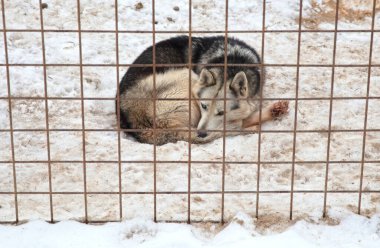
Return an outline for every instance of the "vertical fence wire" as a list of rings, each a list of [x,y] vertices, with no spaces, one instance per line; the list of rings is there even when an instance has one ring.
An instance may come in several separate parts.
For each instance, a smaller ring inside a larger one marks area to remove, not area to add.
[[[1,0],[2,10],[3,31],[4,45],[5,62],[6,70],[7,90],[8,98],[7,96],[8,103],[9,123],[10,132],[11,155],[12,166],[13,182],[14,197],[15,211],[15,222],[18,223],[19,221],[19,211],[18,198],[17,181],[15,156],[14,141],[13,118],[12,114],[13,114],[12,110],[11,89],[10,75],[9,64],[8,49],[6,21],[5,14],[5,9],[4,0]]]
[[[263,65],[264,65],[265,51],[265,42],[266,20],[266,0],[263,0],[262,5],[263,3],[262,12],[262,22],[261,45],[261,59],[260,68],[261,74],[260,81],[259,104],[259,108],[258,112],[259,112],[258,135],[258,152],[257,168],[256,195],[256,202],[255,217],[258,218],[259,216],[259,211],[260,189],[260,184],[261,162],[261,142],[262,132],[261,123],[262,117],[263,95],[263,87],[265,79],[265,69]]]
[[[86,142],[85,121],[84,98],[84,87],[83,68],[82,45],[81,19],[81,9],[80,0],[77,0],[77,22],[79,46],[79,57],[80,79],[80,88],[81,110],[81,115],[82,137],[82,147],[83,165],[83,169],[84,191],[84,205],[85,217],[84,219],[85,223],[88,223],[88,207],[87,184],[87,174],[86,147]]]
[[[227,88],[227,81],[228,59],[227,61],[228,55],[228,9],[229,5],[228,4],[228,0],[225,0],[225,17],[224,50],[224,68],[223,66],[224,71],[223,80],[224,78],[223,88],[224,86],[223,110],[226,114],[226,104],[227,94],[226,96]],[[225,191],[225,179],[226,161],[225,157],[226,151],[226,116],[224,113],[223,118],[223,134],[222,147],[223,145],[222,152],[222,184],[221,205],[221,223],[223,224],[225,221],[224,217]]]
[[[359,189],[358,210],[358,214],[362,213],[361,212],[362,197],[363,185],[363,179],[365,162],[366,144],[367,129],[368,115],[368,111],[370,87],[371,79],[372,62],[374,34],[375,19],[376,7],[376,0],[373,0],[372,14],[371,27],[371,31],[369,55],[369,62],[368,67],[366,95],[365,106],[364,125],[362,145],[362,154],[361,161],[360,176]]]
[[[327,213],[327,203],[328,181],[329,175],[330,155],[331,135],[332,117],[334,93],[335,68],[336,61],[337,39],[337,34],[339,15],[339,0],[337,0],[336,4],[335,17],[334,38],[333,49],[332,66],[331,83],[330,88],[329,109],[328,135],[327,146],[326,171],[325,169],[325,173],[324,191],[323,212],[323,217],[326,217]]]
[[[43,66],[43,70],[44,90],[45,114],[46,136],[47,151],[48,167],[48,182],[49,192],[50,214],[50,222],[54,222],[53,206],[52,189],[52,185],[51,162],[50,142],[49,113],[48,99],[47,80],[47,74],[46,59],[45,40],[45,36],[44,29],[42,1],[40,0],[39,1],[40,20],[41,32],[42,55]]]
[[[299,5],[298,31],[298,35],[297,56],[296,79],[295,98],[294,117],[293,138],[292,156],[291,175],[291,183],[290,204],[290,216],[289,216],[292,221],[293,218],[294,187],[295,165],[296,150],[297,134],[297,128],[298,106],[299,87],[300,61],[301,38],[302,31],[301,33],[302,23],[303,1],[304,0],[300,0]]]
[[[118,14],[118,0],[115,0],[114,5],[115,3],[115,35],[116,69],[116,87],[117,91],[116,100],[117,130],[117,136],[118,144],[117,142],[118,156],[118,173],[119,207],[119,218],[121,221],[123,217],[123,213],[122,190],[122,170],[121,159],[122,161],[121,154],[121,143],[120,110],[120,84],[119,86],[120,78],[119,53],[119,30],[118,19],[119,21]]]
[[[192,129],[192,120],[191,122],[192,114],[192,0],[189,0],[189,8],[188,12],[189,16],[189,27],[188,54],[189,72],[188,91],[189,117],[189,121],[188,125],[189,129],[188,133],[189,137],[188,142],[188,182],[187,195],[187,223],[190,224],[191,222],[191,160],[191,151]]]
[[[152,40],[152,59],[153,63],[152,67],[153,73],[153,134],[154,140],[153,149],[154,169],[154,221],[157,222],[157,150],[157,146],[156,125],[156,101],[157,97],[156,80],[156,32],[155,23],[156,25],[155,16],[155,0],[152,0],[152,35],[153,33]]]

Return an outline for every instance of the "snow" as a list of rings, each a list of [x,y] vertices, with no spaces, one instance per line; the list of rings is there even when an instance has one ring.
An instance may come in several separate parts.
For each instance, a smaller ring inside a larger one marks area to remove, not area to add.
[[[232,219],[231,223],[223,227],[215,224],[208,227],[199,227],[182,224],[156,223],[142,218],[137,218],[117,223],[110,223],[102,225],[86,225],[71,221],[63,221],[56,224],[49,224],[45,222],[36,220],[19,226],[0,226],[0,242],[3,247],[11,248],[26,247],[35,248],[62,247],[66,248],[87,247],[97,248],[108,247],[127,247],[131,248],[138,247],[184,247],[188,248],[205,247],[211,248],[216,247],[264,247],[268,248],[287,247],[320,248],[338,247],[374,248],[380,246],[380,215],[375,215],[370,218],[356,215],[337,209],[331,209],[330,221],[336,224],[328,225],[326,221],[318,220],[299,221],[294,224],[288,223],[289,227],[282,231],[272,231],[268,233],[262,233],[256,220],[243,213],[239,213]]]
[[[18,194],[19,220],[26,221],[35,219],[50,220],[49,173],[46,132],[37,130],[46,128],[46,110],[50,129],[78,129],[74,131],[50,131],[50,159],[58,162],[50,164],[51,170],[52,203],[54,219],[62,222],[52,225],[37,220],[20,226],[0,226],[0,247],[88,247],[251,247],[255,245],[259,247],[379,247],[379,193],[363,193],[361,211],[367,218],[350,214],[335,216],[337,207],[357,213],[358,193],[342,193],[342,191],[359,191],[363,138],[363,132],[335,132],[331,134],[330,160],[350,161],[330,164],[327,188],[338,192],[327,194],[327,206],[332,223],[320,219],[323,208],[326,163],[319,163],[326,160],[328,125],[332,67],[300,67],[298,96],[304,99],[298,101],[297,130],[318,132],[297,133],[295,155],[294,190],[318,191],[323,193],[294,193],[293,214],[296,219],[304,219],[293,226],[289,221],[290,193],[277,194],[272,191],[289,191],[291,186],[291,164],[280,162],[293,160],[293,135],[289,133],[262,133],[260,160],[268,163],[260,166],[260,192],[258,220],[249,219],[256,214],[256,194],[251,192],[256,190],[258,177],[256,163],[238,163],[258,161],[258,134],[226,138],[224,218],[232,223],[221,231],[219,225],[205,224],[198,227],[175,224],[155,224],[149,221],[153,216],[153,163],[133,163],[128,161],[153,160],[153,146],[139,143],[127,135],[121,134],[121,180],[119,186],[118,143],[118,132],[96,130],[85,132],[85,155],[83,151],[81,93],[79,61],[79,45],[78,34],[74,32],[45,32],[46,62],[67,65],[46,67],[48,97],[66,97],[75,99],[48,99],[47,109],[42,99],[11,99],[13,128],[31,130],[14,132],[15,159],[28,162],[15,164],[17,182],[13,182],[13,174],[10,131],[0,131],[0,170],[0,221],[15,221],[14,187],[23,194]],[[200,162],[191,164],[191,180],[190,213],[192,221],[220,221],[222,196],[222,184],[223,139],[204,145],[191,145],[191,159]],[[187,205],[189,145],[186,141],[157,147],[157,161],[175,160],[179,163],[157,163],[157,218],[161,221],[187,221]],[[83,97],[114,98],[117,89],[116,42],[114,33],[82,33],[83,64],[107,64],[108,66],[83,66]],[[45,97],[43,66],[9,66],[10,93],[14,97]],[[6,32],[10,63],[42,63],[41,32]],[[336,63],[345,65],[360,64],[365,65],[369,63],[370,33],[362,32],[338,33]],[[323,65],[332,63],[334,33],[312,32],[301,34],[300,64]],[[368,66],[358,67],[335,67],[333,97],[366,97]],[[297,33],[265,33],[264,62],[272,64],[297,63]],[[114,1],[81,0],[81,27],[87,30],[115,30]],[[40,29],[40,12],[37,0],[5,0],[6,25],[8,29]],[[188,31],[188,1],[158,0],[156,4],[156,31]],[[247,1],[229,0],[229,30],[262,30],[262,1]],[[265,27],[269,30],[298,30],[299,0],[272,0],[267,2]],[[224,1],[209,1],[193,0],[192,29],[199,31],[225,31]],[[263,97],[280,99],[295,97],[297,67],[268,67]],[[49,7],[43,10],[45,29],[60,30],[77,30],[76,0],[45,0]],[[365,100],[335,100],[333,102],[332,129],[356,130],[364,127]],[[141,0],[144,8],[135,10],[137,0],[119,1],[119,30],[152,30],[151,0]],[[113,99],[97,100],[85,99],[84,104],[84,127],[90,129],[116,129],[116,122]],[[119,64],[130,64],[152,41],[152,35],[147,33],[119,33]],[[318,18],[322,22],[316,27],[302,23],[302,29],[334,29],[334,23],[321,13],[313,10],[312,0],[303,0],[303,18]],[[363,190],[380,191],[379,163],[364,163]],[[263,124],[263,130],[294,130],[295,102],[291,100],[289,114],[281,119]],[[380,132],[367,131],[365,160],[380,161]],[[88,215],[90,221],[119,221],[119,187],[124,193],[121,198],[123,222],[97,226],[83,225],[70,220],[83,220],[85,207],[83,192],[86,183]],[[380,129],[380,116],[379,99],[369,99],[367,129]],[[356,20],[347,20],[344,16],[339,19],[338,29],[370,29],[371,17],[365,16]],[[230,35],[245,41],[261,53],[261,33],[234,33]],[[380,97],[380,67],[371,67],[370,93],[371,97]],[[7,99],[0,99],[0,129],[9,129],[9,107]],[[6,67],[0,65],[0,97],[8,97]],[[380,64],[380,33],[376,32],[374,36],[372,64]],[[83,154],[88,161],[106,160],[114,163],[86,163],[86,182],[83,173]],[[0,39],[0,63],[5,63],[4,44]],[[177,34],[156,34],[156,41],[166,39]],[[367,10],[372,7],[354,6],[352,10]],[[121,78],[128,68],[121,65],[119,73]],[[379,27],[380,15],[377,11],[375,29]],[[330,1],[317,1],[320,5],[329,8],[325,3]],[[210,34],[195,33],[194,36],[205,36]],[[235,190],[249,193],[234,194]],[[322,100],[308,100],[319,96]],[[242,210],[246,215],[235,215]],[[164,194],[170,190],[176,194]],[[177,5],[180,11],[172,10]]]

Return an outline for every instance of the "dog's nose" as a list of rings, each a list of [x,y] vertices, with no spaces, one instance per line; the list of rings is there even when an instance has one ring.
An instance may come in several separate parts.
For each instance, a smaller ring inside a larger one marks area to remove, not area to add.
[[[198,131],[197,133],[199,138],[204,138],[208,135],[206,131]]]

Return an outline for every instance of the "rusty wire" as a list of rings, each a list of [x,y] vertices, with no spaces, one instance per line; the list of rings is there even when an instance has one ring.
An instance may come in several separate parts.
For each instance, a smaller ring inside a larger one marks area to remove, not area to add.
[[[370,90],[371,76],[372,57],[373,53],[374,33],[375,20],[376,6],[376,0],[373,0],[372,16],[371,29],[372,30],[370,40],[370,44],[369,59],[368,68],[366,96],[364,123],[362,150],[360,177],[359,190],[358,210],[358,214],[362,213],[361,212],[362,195],[363,191],[363,183],[364,169],[365,157],[366,139],[367,131],[369,131],[367,128],[368,115],[369,97]]]
[[[48,117],[49,115],[48,101],[47,96],[48,96],[47,89],[47,77],[46,62],[45,41],[45,34],[43,31],[44,28],[42,4],[42,0],[39,0],[40,12],[40,23],[42,32],[41,33],[42,55],[42,60],[44,65],[43,68],[44,90],[45,113],[46,137],[47,148],[48,168],[49,193],[50,213],[50,221],[53,222],[54,220],[53,208],[52,187],[51,163],[50,140],[49,119]]]

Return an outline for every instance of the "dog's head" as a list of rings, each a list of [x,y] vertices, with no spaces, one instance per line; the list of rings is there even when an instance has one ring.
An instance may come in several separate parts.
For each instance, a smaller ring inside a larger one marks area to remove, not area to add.
[[[212,69],[202,69],[199,79],[192,87],[193,94],[197,99],[201,113],[201,117],[197,127],[199,138],[205,138],[208,134],[207,130],[218,130],[222,131],[224,127],[224,118],[226,122],[225,125],[226,130],[241,130],[243,120],[251,114],[251,107],[247,100],[249,96],[247,75],[242,71],[238,72],[234,77],[226,82],[226,87],[223,83],[223,76],[220,76],[220,71],[215,71]],[[225,100],[225,95],[228,100]]]

